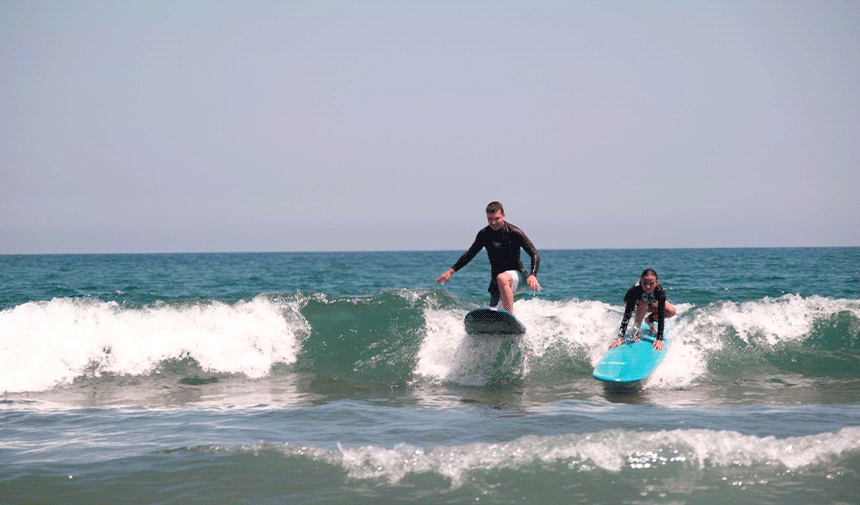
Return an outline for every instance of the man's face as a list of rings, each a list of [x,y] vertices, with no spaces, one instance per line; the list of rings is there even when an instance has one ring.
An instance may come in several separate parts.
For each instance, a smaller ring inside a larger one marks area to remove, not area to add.
[[[504,213],[500,211],[496,211],[493,213],[487,212],[487,217],[488,223],[492,230],[497,231],[501,229],[504,223],[505,217]]]

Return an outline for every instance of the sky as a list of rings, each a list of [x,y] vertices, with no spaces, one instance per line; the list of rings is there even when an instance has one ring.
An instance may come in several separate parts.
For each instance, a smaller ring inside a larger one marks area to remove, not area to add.
[[[465,250],[486,222],[484,207],[492,200],[504,203],[507,220],[523,229],[539,249],[860,246],[860,1],[585,1],[353,0],[267,1],[156,0],[148,2],[12,0],[0,2],[0,254],[310,251]]]

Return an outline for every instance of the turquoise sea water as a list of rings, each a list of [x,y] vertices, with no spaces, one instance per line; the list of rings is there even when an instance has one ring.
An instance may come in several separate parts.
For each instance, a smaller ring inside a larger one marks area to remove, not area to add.
[[[433,282],[462,252],[0,256],[0,502],[12,504],[381,503],[860,503],[860,248],[805,249],[616,250],[542,251],[541,293],[518,296],[514,311],[529,329],[523,337],[479,337],[466,335],[461,321],[468,310],[487,303],[488,266],[483,253],[442,288]],[[590,374],[621,321],[623,295],[646,266],[655,268],[679,314],[668,323],[671,347],[659,369],[638,387],[621,390],[606,388]]]

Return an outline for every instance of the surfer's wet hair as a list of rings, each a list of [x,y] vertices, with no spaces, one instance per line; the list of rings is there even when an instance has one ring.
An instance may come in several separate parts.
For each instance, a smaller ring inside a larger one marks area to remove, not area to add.
[[[490,214],[494,214],[498,211],[504,214],[504,209],[501,203],[497,201],[496,201],[489,203],[486,208],[486,213]]]
[[[651,275],[652,275],[656,278],[659,279],[657,272],[653,269],[649,268],[643,271],[640,277],[641,278]]]

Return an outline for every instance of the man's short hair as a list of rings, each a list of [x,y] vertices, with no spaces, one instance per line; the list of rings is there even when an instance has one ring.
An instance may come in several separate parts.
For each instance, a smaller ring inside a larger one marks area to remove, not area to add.
[[[486,208],[486,213],[490,214],[494,214],[498,211],[504,214],[504,209],[501,203],[497,201],[496,201],[489,203]]]

